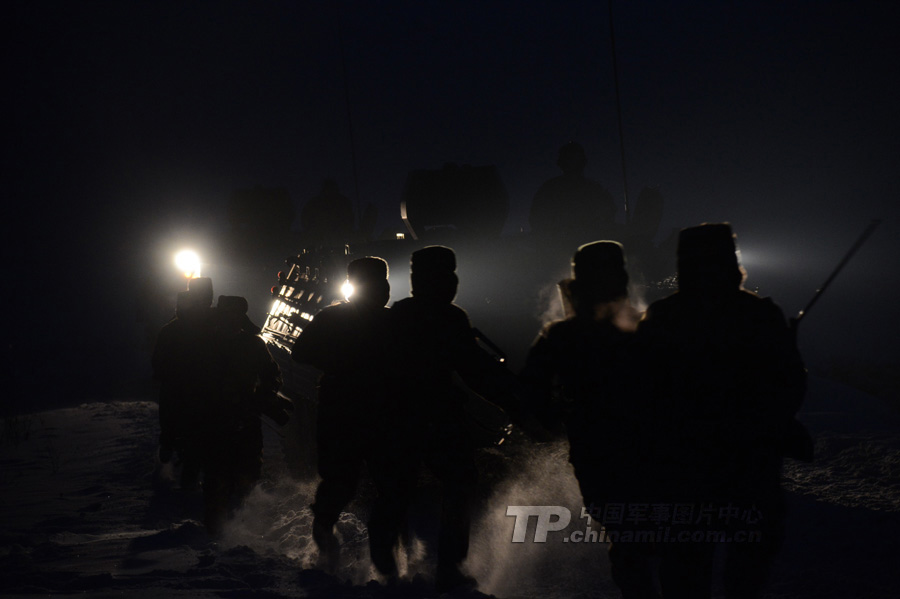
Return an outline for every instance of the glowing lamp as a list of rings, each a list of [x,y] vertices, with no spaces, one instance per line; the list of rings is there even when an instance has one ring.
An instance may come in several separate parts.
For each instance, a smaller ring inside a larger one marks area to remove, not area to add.
[[[341,287],[341,292],[346,300],[349,300],[354,291],[353,285],[348,280],[343,283]]]
[[[184,275],[187,278],[197,278],[201,276],[200,274],[201,264],[199,256],[194,252],[190,250],[184,250],[175,255],[175,264]]]

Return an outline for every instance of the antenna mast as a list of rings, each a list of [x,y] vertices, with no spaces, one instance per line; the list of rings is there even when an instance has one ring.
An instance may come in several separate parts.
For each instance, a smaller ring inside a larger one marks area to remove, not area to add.
[[[608,0],[608,5],[610,32],[615,90],[618,126],[624,193],[625,224],[627,225],[630,217],[628,198],[628,188],[627,177],[622,116],[619,88],[618,68],[612,4],[612,0]]]
[[[350,102],[349,83],[347,72],[343,40],[341,22],[341,14],[339,6],[337,9],[337,26],[342,72],[344,81],[345,101],[350,141],[351,159],[356,205],[357,226],[361,226],[362,212],[361,210],[355,144],[352,115]]]

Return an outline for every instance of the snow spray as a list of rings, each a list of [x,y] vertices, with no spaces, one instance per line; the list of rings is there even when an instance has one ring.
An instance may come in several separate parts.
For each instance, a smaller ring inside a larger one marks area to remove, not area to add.
[[[516,518],[507,515],[508,506],[535,506],[550,505],[567,507],[575,517],[581,513],[583,503],[580,491],[568,458],[568,445],[565,441],[538,444],[523,440],[519,455],[515,456],[511,468],[515,474],[498,484],[485,505],[483,513],[474,520],[470,550],[465,567],[479,582],[479,591],[500,596],[535,597],[589,596],[588,590],[597,590],[609,581],[606,543],[582,544],[564,543],[562,534],[550,538],[547,542],[512,542]],[[528,539],[533,539],[535,524],[533,519],[529,524]]]
[[[270,488],[256,487],[245,500],[243,505],[226,525],[223,532],[222,543],[227,546],[247,546],[262,555],[274,553],[296,561],[299,569],[321,569],[318,549],[312,539],[313,515],[310,506],[314,497],[316,486],[315,482],[299,482],[286,477],[277,481]],[[352,510],[343,512],[335,528],[341,547],[338,569],[333,574],[340,580],[362,585],[377,577],[369,558],[367,530],[364,521]]]

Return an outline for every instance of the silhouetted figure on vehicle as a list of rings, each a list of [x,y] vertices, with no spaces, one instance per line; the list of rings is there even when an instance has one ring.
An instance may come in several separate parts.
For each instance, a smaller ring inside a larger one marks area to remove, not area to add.
[[[780,484],[782,439],[801,403],[805,389],[805,370],[781,310],[772,302],[742,289],[745,273],[738,260],[732,230],[729,224],[708,224],[682,230],[678,245],[678,292],[651,305],[639,328],[639,337],[648,350],[647,374],[651,376],[657,401],[656,416],[661,425],[657,458],[667,474],[660,487],[669,502],[694,506],[694,520],[680,531],[698,534],[719,529],[736,536],[726,546],[726,597],[758,597],[771,563],[782,542],[784,531],[784,500]],[[661,543],[660,581],[664,597],[710,597],[714,542],[709,542]]]
[[[617,207],[610,193],[599,183],[585,177],[586,156],[583,147],[574,141],[560,147],[557,163],[564,173],[547,181],[538,190],[532,202],[529,218],[530,229],[538,236],[548,241],[567,242],[570,248],[573,241],[578,243],[593,239],[615,237],[613,231]]]
[[[213,343],[207,350],[211,354],[215,367],[214,379],[210,382],[215,390],[204,410],[195,434],[199,442],[204,480],[203,489],[206,527],[211,534],[218,534],[231,511],[238,507],[260,477],[263,445],[261,413],[272,414],[271,405],[277,402],[273,397],[281,386],[282,381],[279,367],[270,354],[263,340],[247,328],[247,300],[237,296],[220,296],[215,309]],[[280,424],[286,423],[286,412]]]
[[[641,358],[635,333],[640,315],[628,300],[628,277],[622,245],[614,241],[597,241],[579,247],[572,259],[573,278],[560,282],[568,317],[545,327],[530,350],[521,377],[530,392],[529,408],[549,430],[564,432],[570,444],[569,457],[584,500],[594,519],[601,522],[606,506],[647,502],[651,494],[650,479],[652,474],[646,449],[650,434],[648,397],[640,388]],[[609,550],[612,576],[626,599],[655,596],[650,566],[651,544],[642,542],[613,541]],[[616,522],[605,521],[607,531],[621,532]]]
[[[321,479],[312,508],[314,514],[313,537],[328,568],[336,565],[339,547],[333,529],[343,509],[355,496],[364,460],[374,475],[378,470],[378,457],[383,454],[383,439],[390,436],[391,415],[387,403],[387,363],[390,347],[387,304],[390,297],[387,262],[379,258],[368,257],[351,261],[346,273],[354,290],[348,301],[322,309],[301,333],[292,349],[292,360],[314,366],[322,372],[318,390],[317,436],[318,470]]]
[[[400,415],[405,431],[395,473],[397,487],[402,489],[394,504],[396,508],[380,526],[394,531],[378,535],[390,544],[376,548],[373,557],[390,569],[392,544],[397,540],[396,532],[405,516],[406,505],[420,467],[424,465],[440,482],[442,499],[438,539],[436,584],[439,590],[449,590],[461,586],[473,586],[476,581],[462,573],[461,566],[468,552],[473,494],[478,477],[474,456],[475,445],[465,421],[466,393],[455,378],[483,397],[507,407],[513,404],[508,375],[493,357],[479,346],[465,311],[453,304],[458,284],[455,253],[448,247],[430,246],[413,253],[411,259],[411,297],[396,302],[391,309],[392,334],[399,356]]]
[[[178,294],[175,318],[164,326],[159,333],[152,357],[153,376],[161,383],[159,401],[160,435],[160,460],[169,462],[176,451],[182,466],[181,485],[184,490],[197,486],[200,469],[200,450],[195,433],[202,417],[201,409],[213,392],[211,383],[214,379],[214,364],[210,351],[213,344],[212,301],[213,297],[212,282],[208,277],[190,279],[188,290]]]
[[[320,247],[337,247],[349,243],[354,235],[354,224],[355,220],[353,207],[351,201],[345,196],[341,194],[336,181],[332,179],[326,179],[319,194],[306,202],[301,211],[301,233],[304,245],[310,249]]]
[[[467,239],[469,240],[498,238],[501,234],[508,215],[509,199],[498,170],[494,165],[476,166],[448,163],[438,170],[417,169],[409,172],[401,201],[401,214],[407,227],[417,238],[422,239],[435,236]]]

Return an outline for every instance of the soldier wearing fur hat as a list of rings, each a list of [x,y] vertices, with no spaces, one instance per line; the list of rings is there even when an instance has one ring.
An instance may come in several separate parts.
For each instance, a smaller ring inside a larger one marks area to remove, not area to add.
[[[746,275],[736,251],[734,233],[727,222],[686,228],[680,233],[678,249],[678,292],[651,305],[638,330],[648,352],[647,368],[651,377],[660,431],[658,457],[667,474],[660,487],[673,503],[712,507],[718,520],[724,512],[729,522],[717,521],[712,527],[750,527],[744,534],[759,534],[758,542],[728,543],[725,577],[726,597],[754,597],[760,594],[770,565],[782,541],[784,529],[784,500],[780,486],[781,462],[781,441],[804,397],[806,372],[782,312],[773,302],[741,288]],[[665,544],[659,579],[665,596],[710,597],[713,543]],[[688,531],[697,532],[711,523],[701,522]],[[753,513],[753,520],[740,518]]]
[[[326,567],[333,568],[337,562],[339,547],[333,530],[342,510],[355,497],[364,461],[369,463],[370,470],[378,471],[377,462],[390,419],[387,388],[387,361],[390,347],[386,305],[390,297],[387,262],[379,258],[367,257],[354,260],[348,266],[348,279],[355,289],[347,301],[328,307],[319,312],[299,336],[292,350],[292,359],[315,367],[322,372],[318,387],[317,434],[318,472],[321,478],[312,507],[314,517],[313,536]]]
[[[266,407],[282,384],[280,369],[247,317],[248,302],[241,296],[219,296],[213,315],[213,335],[207,351],[215,364],[214,376],[208,383],[213,392],[194,433],[199,443],[202,462],[205,523],[209,533],[218,534],[232,511],[240,505],[260,477],[263,457],[263,442],[261,413],[276,414]],[[283,420],[275,416],[284,425],[288,413],[282,408]]]
[[[160,381],[159,414],[161,432],[159,454],[162,462],[169,462],[176,452],[182,466],[181,485],[182,489],[194,489],[198,484],[200,472],[200,451],[195,432],[202,421],[202,407],[209,401],[213,391],[210,382],[215,378],[215,366],[210,351],[213,341],[213,292],[211,279],[203,277],[190,279],[187,291],[178,293],[175,317],[160,330],[151,359],[154,377]]]
[[[380,560],[383,568],[392,569],[391,550],[403,518],[410,488],[421,464],[441,482],[442,505],[437,552],[437,588],[442,591],[476,584],[475,580],[463,573],[461,567],[468,553],[472,500],[478,477],[475,461],[475,445],[465,421],[466,392],[457,384],[460,380],[475,393],[507,409],[514,404],[509,384],[513,379],[494,358],[479,346],[465,311],[453,303],[457,291],[456,256],[452,249],[442,246],[429,246],[412,253],[410,265],[411,297],[396,302],[391,309],[392,332],[396,341],[400,368],[398,373],[403,426],[406,431],[404,458],[395,472],[401,491],[395,502],[396,508],[381,525],[387,531],[382,537],[388,543],[373,552],[373,561]]]
[[[545,326],[530,350],[521,377],[530,392],[530,410],[546,428],[566,437],[569,443],[569,457],[586,506],[596,520],[601,521],[605,505],[647,502],[651,477],[644,439],[648,438],[646,397],[638,387],[640,362],[635,333],[639,316],[628,297],[628,277],[622,245],[614,241],[598,241],[580,246],[572,258],[572,278],[560,282],[560,287],[568,318]],[[626,599],[649,596],[652,591],[649,544],[618,542],[610,543],[609,554],[612,576]],[[616,530],[615,522],[603,521],[607,532]]]

